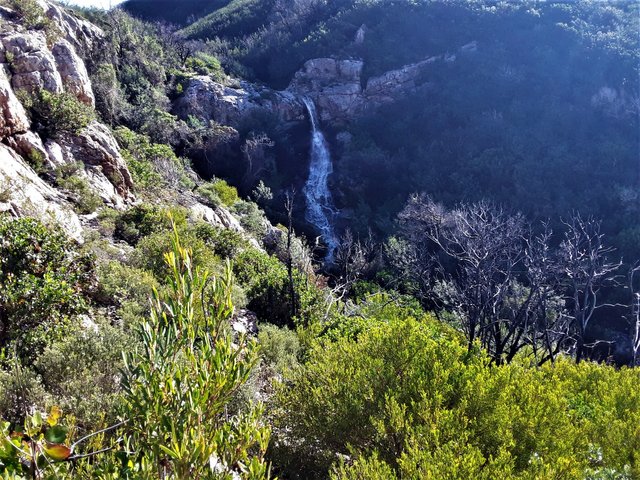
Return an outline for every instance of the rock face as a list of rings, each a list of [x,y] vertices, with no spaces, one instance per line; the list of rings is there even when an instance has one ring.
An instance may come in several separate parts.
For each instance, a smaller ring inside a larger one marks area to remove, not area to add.
[[[108,128],[100,123],[95,122],[90,125],[80,134],[65,137],[60,143],[66,155],[68,161],[72,159],[77,162],[81,162],[87,167],[99,170],[109,181],[121,197],[125,199],[129,197],[133,188],[133,181],[130,173],[120,153],[116,141]]]
[[[52,52],[47,48],[47,40],[44,33],[38,31],[20,32],[5,36],[2,40],[5,52],[5,58],[12,74],[11,83],[14,90],[25,90],[30,93],[42,88],[54,93],[60,93],[64,91],[61,75],[58,71],[55,59]]]
[[[379,76],[370,78],[365,83],[362,77],[363,64],[362,60],[322,58],[309,60],[295,75],[287,90],[297,95],[309,96],[316,104],[321,120],[336,123],[344,123],[355,117],[429,85],[428,78],[428,68],[440,62],[456,61],[456,54],[445,54],[427,58],[419,62],[406,65],[398,69],[388,71]],[[472,42],[458,49],[459,54],[468,54],[476,51],[478,43]]]
[[[84,64],[75,51],[71,44],[65,40],[59,40],[53,47],[52,52],[56,62],[57,69],[61,77],[64,86],[67,91],[74,94],[79,100],[88,105],[95,106],[95,100],[88,73]]]
[[[184,93],[175,103],[175,112],[184,118],[193,115],[207,121],[211,120],[233,126],[237,125],[252,112],[261,110],[275,115],[283,122],[301,121],[305,118],[304,102],[300,99],[305,96],[311,98],[316,104],[321,120],[336,123],[346,123],[355,117],[399,98],[428,85],[428,69],[435,64],[456,61],[456,54],[446,54],[431,57],[369,79],[365,82],[362,76],[364,64],[362,60],[352,59],[319,58],[308,60],[294,76],[288,88],[281,92],[243,82],[240,87],[234,88],[222,85],[205,76],[196,77],[191,80]],[[457,50],[457,54],[471,54],[477,49],[477,42],[472,42]],[[366,31],[364,25],[358,32],[355,41],[364,36]]]
[[[94,122],[79,134],[67,134],[55,139],[43,139],[32,129],[27,112],[19,99],[19,91],[28,96],[41,89],[56,93],[68,92],[86,105],[94,106],[95,99],[87,70],[78,52],[88,49],[104,35],[97,27],[44,0],[37,0],[44,14],[55,23],[57,33],[48,38],[44,31],[25,29],[18,20],[15,13],[6,7],[0,8],[0,142],[0,210],[21,216],[35,216],[46,222],[57,220],[72,238],[81,239],[81,224],[66,195],[44,181],[34,170],[34,165],[54,173],[59,167],[81,165],[74,174],[84,179],[93,191],[99,195],[108,206],[123,208],[134,199],[132,193],[133,181],[113,136],[106,126]]]
[[[328,58],[320,58],[307,61],[301,70],[297,72],[287,90],[299,95],[312,97],[318,109],[323,120],[344,120],[352,116],[361,109],[364,100],[361,76],[364,63],[360,60],[339,60]]]
[[[191,114],[206,121],[214,121],[221,124],[237,127],[242,119],[260,110],[271,112],[284,122],[290,122],[304,118],[304,107],[291,92],[280,92],[253,85],[247,82],[241,82],[238,87],[229,87],[216,82],[206,76],[197,76],[191,79],[184,93],[174,104],[174,111],[179,115],[185,118]]]
[[[16,216],[32,216],[40,219],[45,223],[57,223],[65,230],[68,235],[77,240],[82,240],[82,232],[79,218],[60,193],[45,182],[36,174],[16,152],[4,145],[0,145],[0,211],[4,211]]]
[[[28,130],[30,123],[26,113],[21,103],[17,99],[8,79],[6,70],[3,64],[0,69],[0,138],[2,138],[13,135],[17,133],[22,133]]]

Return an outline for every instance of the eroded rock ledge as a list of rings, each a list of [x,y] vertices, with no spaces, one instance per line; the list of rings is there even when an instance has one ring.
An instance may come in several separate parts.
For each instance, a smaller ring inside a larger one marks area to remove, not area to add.
[[[197,76],[191,79],[184,93],[176,102],[174,107],[177,114],[185,118],[190,115],[228,125],[237,126],[243,118],[255,111],[264,110],[276,115],[283,122],[301,121],[305,115],[305,107],[300,98],[307,95],[315,102],[322,120],[340,124],[345,123],[356,117],[400,98],[428,85],[428,69],[436,64],[456,61],[458,55],[473,53],[477,48],[477,42],[472,42],[458,49],[456,53],[429,57],[421,61],[389,71],[365,81],[362,76],[364,64],[362,60],[351,59],[318,58],[307,61],[294,77],[286,90],[278,91],[244,82],[235,87],[222,85],[205,76]]]

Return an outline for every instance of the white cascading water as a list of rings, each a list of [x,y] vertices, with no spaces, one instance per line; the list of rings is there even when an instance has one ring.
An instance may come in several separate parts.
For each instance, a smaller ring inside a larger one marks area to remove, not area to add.
[[[311,121],[312,129],[311,155],[308,179],[303,190],[306,200],[306,220],[317,228],[321,234],[322,239],[326,245],[328,250],[325,259],[326,263],[332,263],[335,250],[338,246],[338,241],[333,224],[334,217],[336,213],[328,183],[328,177],[333,173],[333,166],[328,144],[318,125],[318,118],[315,105],[311,99],[303,97],[303,101],[308,111]]]

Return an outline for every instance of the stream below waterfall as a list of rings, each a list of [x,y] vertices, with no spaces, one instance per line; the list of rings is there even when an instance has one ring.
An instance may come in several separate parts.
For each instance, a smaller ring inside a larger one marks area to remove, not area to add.
[[[327,247],[327,252],[325,260],[329,264],[333,262],[334,255],[339,243],[334,226],[334,219],[336,212],[331,193],[329,189],[328,180],[333,171],[333,165],[327,141],[319,127],[319,121],[315,105],[311,99],[304,97],[302,99],[308,111],[312,128],[312,135],[309,170],[309,176],[303,190],[306,201],[306,208],[305,217],[308,222],[317,228],[323,241]]]

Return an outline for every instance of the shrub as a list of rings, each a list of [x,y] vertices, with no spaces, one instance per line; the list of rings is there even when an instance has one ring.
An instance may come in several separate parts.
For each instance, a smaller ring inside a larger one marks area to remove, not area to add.
[[[208,205],[213,208],[223,205],[230,207],[234,206],[239,200],[237,189],[227,184],[225,180],[220,179],[213,182],[208,182],[198,187],[196,191],[204,202]]]
[[[225,180],[218,179],[213,184],[213,189],[222,202],[225,206],[232,207],[239,199],[237,189],[227,184]]]
[[[231,300],[231,273],[229,268],[224,276],[213,278],[209,285],[207,272],[193,266],[190,251],[182,246],[175,230],[170,252],[165,255],[169,292],[162,297],[155,292],[151,317],[136,329],[142,346],[139,352],[127,355],[123,383],[132,450],[142,458],[141,470],[163,477],[169,472],[176,478],[209,478],[212,473],[217,477],[252,479],[269,478],[269,470],[263,459],[271,432],[260,421],[260,407],[228,417],[226,407],[235,393],[247,380],[257,358],[255,344],[244,336],[233,337],[226,332],[226,324],[233,312]],[[195,315],[201,294],[209,300],[202,305],[208,313],[200,317]]]
[[[117,316],[122,320],[125,329],[137,323],[150,313],[150,299],[154,289],[160,289],[160,284],[150,272],[123,264],[118,261],[111,261],[99,265],[97,271],[99,283],[96,299],[106,305],[117,305]]]
[[[73,94],[65,92],[61,93],[53,93],[41,88],[31,96],[22,95],[23,102],[31,113],[34,122],[42,134],[48,138],[56,138],[63,134],[78,134],[96,118],[93,109],[76,98]]]
[[[149,136],[136,133],[125,127],[117,127],[114,132],[116,138],[122,150],[122,154],[130,169],[136,185],[142,189],[152,190],[168,185],[176,185],[191,186],[191,181],[187,175],[185,167],[185,160],[178,158],[170,145],[152,142]]]
[[[103,203],[101,197],[93,191],[86,179],[78,176],[71,177],[58,179],[58,185],[71,193],[78,212],[82,214],[89,214],[97,210]]]
[[[207,182],[197,188],[196,192],[204,203],[212,208],[216,208],[223,204],[223,203],[215,187],[215,183]]]
[[[250,243],[245,239],[241,233],[230,229],[216,227],[204,222],[200,222],[193,227],[193,232],[196,237],[202,240],[218,255],[223,258],[233,258],[244,249],[251,248]]]
[[[260,346],[260,354],[264,364],[278,374],[290,370],[298,365],[301,352],[300,342],[295,331],[269,324],[265,324],[260,327],[258,338],[258,342]]]
[[[209,75],[215,80],[219,82],[223,81],[225,77],[224,71],[219,60],[213,56],[203,52],[198,52],[193,56],[189,57],[185,63],[186,68],[200,75]]]
[[[241,252],[236,257],[234,264],[234,272],[239,282],[246,290],[249,302],[247,307],[256,313],[260,320],[280,326],[287,326],[294,327],[298,324],[305,325],[322,320],[328,309],[324,292],[308,280],[306,275],[294,268],[293,275],[296,317],[292,317],[293,311],[289,280],[287,268],[275,257],[253,249]]]
[[[59,229],[50,228],[33,219],[6,220],[0,218],[0,316],[2,323],[0,330],[0,348],[11,342],[16,342],[20,356],[32,358],[68,318],[86,310],[87,303],[86,296],[94,290],[93,263],[91,257],[79,254],[76,248]]]
[[[47,392],[64,411],[73,412],[78,428],[89,429],[104,422],[115,423],[116,417],[116,408],[119,404],[120,395],[119,372],[122,366],[122,352],[133,348],[133,340],[129,334],[103,320],[98,320],[94,326],[76,326],[66,329],[63,337],[49,344],[38,357],[34,364],[34,368]]]
[[[255,203],[241,200],[234,204],[233,212],[238,215],[241,225],[255,238],[260,241],[265,236],[266,230],[265,226],[266,218],[263,212]]]
[[[61,35],[62,33],[58,25],[47,17],[45,12],[36,0],[8,0],[8,4],[17,14],[22,25],[29,30],[42,30],[45,32],[47,39],[49,45],[53,44]]]
[[[157,232],[169,229],[171,224],[170,213],[174,222],[179,226],[186,225],[187,211],[180,207],[167,208],[146,204],[141,204],[133,207],[124,212],[115,222],[115,233],[116,238],[123,239],[134,246],[141,238]]]
[[[130,258],[132,265],[136,267],[147,271],[151,273],[160,281],[166,277],[167,273],[164,259],[164,255],[168,248],[170,248],[173,235],[170,231],[162,231],[150,235],[140,240]],[[187,228],[183,228],[179,230],[183,240],[191,248],[191,257],[195,265],[213,272],[219,272],[222,267],[222,263],[207,246],[204,241],[198,238]]]
[[[292,478],[309,478],[326,471],[339,455],[349,455],[350,461],[336,466],[332,479],[374,478],[477,479],[555,478],[583,479],[587,470],[608,468],[618,472],[631,471],[631,477],[638,474],[640,375],[632,369],[616,369],[586,362],[576,365],[565,358],[537,369],[522,361],[499,367],[491,366],[487,356],[478,350],[469,353],[458,333],[428,317],[418,320],[399,317],[370,326],[355,338],[345,337],[334,342],[317,341],[310,351],[307,363],[286,376],[279,395],[277,430],[286,431],[286,442],[277,442],[275,451],[287,474],[293,472]],[[306,459],[306,471],[294,462],[301,456]]]
[[[234,263],[234,272],[241,285],[245,286],[249,300],[248,307],[257,314],[259,319],[276,325],[292,325],[291,310],[291,302],[289,296],[287,271],[284,265],[276,258],[257,251],[251,250],[239,254]]]
[[[42,384],[39,378],[35,372],[29,368],[22,366],[19,361],[13,361],[10,367],[5,371],[0,371],[0,412],[2,412],[2,419],[17,425],[21,424],[28,413],[35,406],[44,407],[48,401],[48,397]]]

